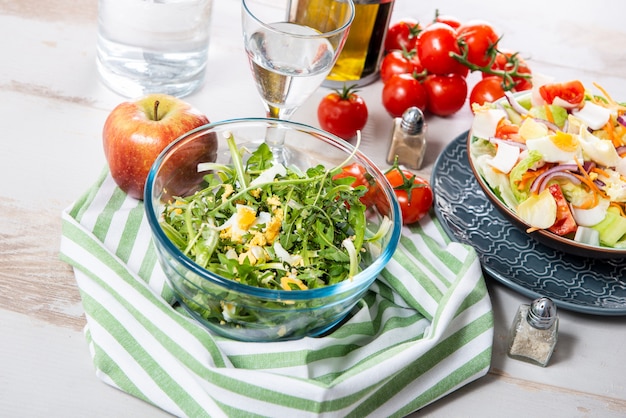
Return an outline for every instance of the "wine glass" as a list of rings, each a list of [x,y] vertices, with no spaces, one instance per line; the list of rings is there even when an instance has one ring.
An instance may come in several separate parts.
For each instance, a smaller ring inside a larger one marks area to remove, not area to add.
[[[245,47],[257,89],[264,103],[267,118],[289,119],[295,111],[323,82],[334,65],[345,42],[354,16],[355,9],[353,0],[283,0],[280,5],[256,0],[242,0],[242,25]],[[284,144],[284,132],[278,129],[268,129],[265,140],[278,160],[288,160]]]

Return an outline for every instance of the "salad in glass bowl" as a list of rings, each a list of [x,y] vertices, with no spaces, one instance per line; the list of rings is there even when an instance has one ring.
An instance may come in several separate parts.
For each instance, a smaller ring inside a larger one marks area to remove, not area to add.
[[[491,201],[516,225],[523,228],[542,243],[566,252],[589,257],[626,257],[626,105],[617,102],[601,87],[594,84],[597,94],[577,80],[543,84],[533,87],[532,91],[509,95],[497,102],[473,107],[474,117],[468,140],[470,163],[479,183]]]

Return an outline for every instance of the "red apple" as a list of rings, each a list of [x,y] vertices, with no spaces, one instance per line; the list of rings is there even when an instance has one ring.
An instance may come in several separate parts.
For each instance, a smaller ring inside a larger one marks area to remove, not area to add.
[[[132,102],[125,102],[121,103],[111,111],[105,122],[103,130],[103,143],[105,155],[113,178],[119,187],[130,196],[142,200],[146,179],[149,171],[156,158],[166,146],[182,135],[193,129],[208,123],[208,118],[188,103],[178,98],[163,94],[151,94]],[[216,144],[212,150],[208,150],[214,160]]]

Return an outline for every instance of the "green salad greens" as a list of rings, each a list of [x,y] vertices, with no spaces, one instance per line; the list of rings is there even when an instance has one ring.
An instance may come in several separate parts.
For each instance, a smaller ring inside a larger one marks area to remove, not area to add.
[[[353,187],[354,177],[332,178],[341,168],[329,170],[320,164],[302,171],[295,167],[276,163],[269,147],[263,143],[254,152],[246,154],[236,146],[234,137],[230,134],[227,138],[232,164],[203,163],[197,168],[207,173],[204,178],[206,187],[187,197],[176,197],[166,204],[162,213],[161,226],[168,238],[187,256],[200,266],[226,278],[251,286],[280,290],[302,290],[320,288],[350,279],[360,271],[362,259],[366,255],[374,257],[380,241],[391,226],[388,218],[382,221],[377,231],[371,233],[366,227],[366,208],[359,199],[368,190],[363,186]]]

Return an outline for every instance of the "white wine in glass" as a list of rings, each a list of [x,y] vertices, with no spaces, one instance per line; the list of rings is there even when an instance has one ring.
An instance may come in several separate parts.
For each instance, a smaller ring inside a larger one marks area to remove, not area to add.
[[[332,68],[346,40],[350,25],[354,17],[354,5],[352,0],[323,0],[323,19],[316,13],[309,15],[298,12],[298,0],[279,2],[280,6],[257,0],[242,0],[242,24],[245,47],[258,92],[263,100],[268,118],[289,119],[294,112],[323,82]],[[284,140],[281,131],[270,130],[265,140],[275,152],[282,153]]]

